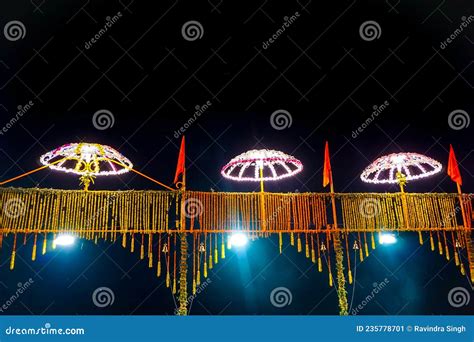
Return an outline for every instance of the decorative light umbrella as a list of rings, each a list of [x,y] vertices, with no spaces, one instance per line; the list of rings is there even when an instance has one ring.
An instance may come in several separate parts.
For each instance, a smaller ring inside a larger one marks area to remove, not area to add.
[[[96,176],[103,176],[123,174],[131,170],[134,167],[130,160],[125,157],[116,150],[109,146],[95,143],[69,143],[61,146],[41,156],[39,161],[44,165],[52,169],[68,173],[73,173],[80,176],[81,185],[83,185],[86,192],[92,182],[93,183]]]
[[[403,212],[407,229],[409,226],[409,221],[407,203],[404,187],[407,181],[428,177],[441,171],[442,167],[441,163],[433,159],[418,153],[403,153],[391,154],[378,158],[365,169],[360,176],[362,181],[369,183],[382,184],[394,184],[398,183],[400,187]],[[420,243],[422,243],[421,231],[419,232],[420,238]]]
[[[402,192],[404,192],[404,187],[407,181],[428,177],[441,171],[442,167],[441,163],[429,157],[416,153],[394,153],[378,158],[365,169],[360,176],[362,181],[369,183],[381,184],[385,183],[392,184],[399,183]]]
[[[291,156],[280,151],[263,149],[261,150],[251,150],[239,155],[234,158],[222,168],[221,173],[223,177],[237,181],[245,181],[260,182],[262,229],[266,230],[265,212],[264,195],[264,181],[277,181],[294,175],[302,171],[303,167],[301,161]]]

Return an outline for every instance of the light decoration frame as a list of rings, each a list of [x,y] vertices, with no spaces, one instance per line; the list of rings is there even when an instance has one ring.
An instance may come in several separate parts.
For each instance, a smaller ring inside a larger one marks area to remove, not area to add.
[[[303,170],[303,165],[301,161],[292,156],[280,151],[264,149],[258,150],[254,149],[243,153],[230,160],[221,170],[221,175],[226,178],[237,181],[250,181],[254,182],[269,181],[276,181],[296,175]],[[271,174],[268,176],[261,176],[261,169],[263,174]],[[279,170],[275,168],[277,166]]]
[[[406,181],[419,179],[428,177],[440,172],[442,169],[442,164],[434,159],[418,153],[402,152],[404,153],[395,153],[383,156],[377,159],[366,168],[360,176],[361,180],[367,183],[380,184],[396,184],[400,182],[400,178],[396,176],[402,174]]]
[[[45,154],[40,157],[40,162],[44,165],[54,170],[69,173],[73,173],[82,176],[101,176],[118,175],[128,172],[134,167],[131,161],[116,150],[109,146],[95,143],[69,143],[61,146]],[[69,160],[76,164],[73,168],[65,166]],[[101,165],[108,165],[108,169],[104,169]]]

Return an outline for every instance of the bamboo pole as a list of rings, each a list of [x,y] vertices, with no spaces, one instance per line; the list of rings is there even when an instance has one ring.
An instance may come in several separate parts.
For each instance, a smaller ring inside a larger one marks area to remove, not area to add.
[[[264,190],[263,170],[263,164],[259,166],[260,184],[260,201],[261,217],[261,221],[262,231],[266,231],[267,226],[266,217],[265,199]]]

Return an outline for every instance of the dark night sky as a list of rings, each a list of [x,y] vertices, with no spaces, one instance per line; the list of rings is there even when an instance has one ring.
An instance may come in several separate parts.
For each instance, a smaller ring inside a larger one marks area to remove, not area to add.
[[[213,104],[186,130],[188,177],[188,188],[197,190],[254,191],[256,185],[232,183],[221,178],[219,168],[234,156],[251,148],[272,148],[290,153],[304,162],[305,170],[294,179],[267,185],[267,191],[323,191],[321,184],[324,140],[330,141],[336,191],[347,192],[396,191],[396,187],[367,185],[359,181],[360,172],[379,155],[402,151],[423,153],[446,165],[450,142],[454,146],[462,172],[465,192],[473,192],[472,128],[450,129],[448,115],[458,109],[473,114],[473,23],[443,49],[439,46],[473,13],[473,1],[440,2],[424,1],[342,1],[321,3],[313,1],[260,1],[248,4],[226,1],[76,1],[16,1],[0,3],[0,28],[15,19],[24,23],[26,37],[12,42],[0,34],[0,129],[15,116],[16,108],[32,101],[34,105],[0,137],[0,179],[5,179],[39,166],[38,156],[65,143],[80,141],[104,143],[117,148],[134,163],[137,169],[168,184],[172,182],[179,144],[173,134],[193,115],[195,108],[209,101]],[[83,250],[56,251],[39,258],[34,264],[29,262],[30,246],[21,251],[15,272],[8,271],[9,249],[3,249],[0,256],[0,294],[6,299],[19,283],[33,277],[36,284],[7,311],[11,314],[173,314],[173,296],[138,257],[116,245],[84,243]],[[281,257],[274,239],[254,242],[245,253],[233,253],[211,274],[212,284],[193,302],[192,314],[338,314],[336,293],[327,286],[327,273],[318,274],[310,262],[289,247]],[[470,289],[467,279],[461,276],[455,266],[429,250],[428,245],[418,249],[417,236],[403,235],[396,246],[378,249],[358,268],[355,294],[349,286],[349,297],[356,306],[370,291],[372,284],[388,277],[391,284],[359,314],[472,314],[472,305],[454,310],[445,299],[450,289],[459,285]],[[76,177],[45,171],[17,182],[13,186],[77,189]],[[97,180],[94,189],[156,189],[155,185],[130,174],[115,178]],[[455,192],[455,185],[443,173],[407,186],[409,192]],[[105,309],[96,309],[89,297],[98,286],[108,286],[115,292],[115,304]],[[277,286],[289,287],[293,294],[293,304],[282,309],[272,307],[267,296]],[[183,38],[181,27],[192,19],[203,25],[203,37],[192,42]],[[104,108],[114,115],[114,126],[100,131],[93,126],[93,114]],[[271,126],[270,115],[280,109],[290,112],[292,126],[278,131]],[[380,24],[380,38],[366,42],[358,32],[362,23],[371,20]],[[381,106],[386,101],[390,104],[356,139],[351,135],[371,114],[374,105]],[[122,17],[88,49],[84,46],[104,25],[107,17],[121,11]],[[295,11],[300,15],[266,50],[263,45]]]

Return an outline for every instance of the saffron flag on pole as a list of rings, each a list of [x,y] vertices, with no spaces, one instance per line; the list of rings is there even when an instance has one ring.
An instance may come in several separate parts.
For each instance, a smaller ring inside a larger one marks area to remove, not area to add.
[[[332,183],[332,173],[330,161],[329,152],[328,142],[326,141],[325,147],[324,158],[323,177],[323,187],[325,187],[329,184]]]
[[[449,158],[448,162],[447,173],[454,182],[461,186],[462,184],[462,178],[459,169],[455,154],[452,145],[450,145]]]
[[[183,174],[185,170],[185,138],[183,135],[180,147],[179,155],[177,165],[174,181],[173,183],[175,184],[178,182],[179,176]]]

